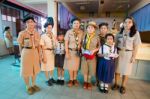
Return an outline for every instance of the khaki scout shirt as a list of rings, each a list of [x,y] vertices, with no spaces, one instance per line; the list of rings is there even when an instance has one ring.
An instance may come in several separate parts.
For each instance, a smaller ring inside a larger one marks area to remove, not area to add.
[[[33,34],[34,34],[33,38],[30,34],[32,34],[26,30],[25,30],[20,32],[17,40],[19,44],[23,47],[34,47],[32,46],[38,47],[39,46],[40,38],[40,34],[36,31],[35,30]]]
[[[132,37],[129,36],[129,33],[125,35],[124,31],[121,35],[119,32],[116,36],[116,47],[121,48],[119,49],[124,49],[122,48],[129,50],[133,50],[135,46],[139,45],[140,43],[141,45],[141,40],[139,32],[137,31],[135,35]]]
[[[88,51],[89,50],[93,50],[100,47],[100,40],[98,35],[96,34],[95,33],[94,37],[92,37]],[[85,38],[86,34],[83,36],[83,42],[82,47],[85,46],[84,43]],[[87,38],[86,39],[87,41]]]
[[[66,39],[69,43],[68,47],[74,49],[78,48],[77,47],[76,42],[75,38],[76,39],[74,35],[73,29],[69,29],[71,30],[68,30],[65,36],[65,41]],[[77,34],[78,39],[78,43],[80,46],[82,39],[83,33],[80,29]]]

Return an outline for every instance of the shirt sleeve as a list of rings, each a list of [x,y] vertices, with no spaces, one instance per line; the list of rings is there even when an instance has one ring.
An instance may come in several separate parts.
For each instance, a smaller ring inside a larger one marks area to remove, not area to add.
[[[117,33],[115,37],[115,47],[118,47],[118,37],[119,33]]]
[[[141,38],[139,32],[137,31],[136,35],[135,33],[135,38],[133,44],[135,45],[133,46],[137,46],[141,44]]]
[[[23,45],[23,40],[24,40],[23,36],[23,32],[20,32],[18,37],[17,40],[19,44],[19,45]]]
[[[102,47],[100,47],[98,53],[98,54],[102,54]]]
[[[69,40],[69,31],[67,31],[64,39],[67,41]]]
[[[100,39],[97,35],[97,48],[101,47],[100,46]]]
[[[42,36],[41,35],[40,44],[40,45],[44,46],[44,41]]]

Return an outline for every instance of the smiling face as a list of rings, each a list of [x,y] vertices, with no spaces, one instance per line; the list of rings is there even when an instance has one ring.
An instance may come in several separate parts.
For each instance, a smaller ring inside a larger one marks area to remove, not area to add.
[[[75,20],[72,24],[72,28],[75,29],[79,29],[80,27],[80,22],[77,20]]]
[[[90,25],[88,26],[87,27],[87,32],[90,34],[95,32],[95,30],[94,26]]]
[[[32,29],[34,29],[36,25],[36,23],[31,19],[30,19],[26,21],[26,24],[27,28]]]
[[[124,29],[126,30],[130,30],[133,25],[133,21],[134,20],[127,18],[124,23]]]
[[[106,41],[109,45],[112,45],[114,41],[113,36],[107,36]]]
[[[64,39],[64,35],[58,35],[58,39],[59,41],[63,41]]]
[[[46,28],[46,32],[49,32],[47,33],[52,32],[52,27],[53,29],[52,25],[48,25]]]

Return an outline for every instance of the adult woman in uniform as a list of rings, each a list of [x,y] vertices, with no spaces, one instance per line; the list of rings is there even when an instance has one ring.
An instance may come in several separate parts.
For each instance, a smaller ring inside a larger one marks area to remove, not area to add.
[[[8,25],[6,28],[5,26],[4,33],[4,37],[5,43],[10,55],[13,55],[13,37],[10,31],[10,27]]]
[[[108,32],[108,23],[102,22],[104,23],[99,24],[99,29],[100,31],[98,35],[100,40],[100,44],[101,46],[105,44],[105,36]],[[96,75],[97,81],[97,86],[99,86],[98,73],[97,75],[98,71],[97,71]],[[98,64],[99,56],[98,58],[97,56],[97,66]],[[98,66],[96,67],[98,68]],[[95,69],[97,70],[99,69],[97,69]]]
[[[125,88],[128,77],[131,73],[133,65],[133,64],[135,61],[135,59],[137,52],[138,47],[141,43],[141,41],[139,33],[136,28],[134,20],[132,17],[127,17],[124,22],[124,26],[119,34],[116,35],[116,45],[119,51],[119,57],[117,66],[116,70],[115,79],[115,83],[112,87],[113,90],[114,88],[114,90],[119,88],[118,83],[118,81],[121,73],[122,76],[122,83],[120,89],[120,93],[124,94],[126,91],[126,89]]]
[[[42,57],[43,55],[42,61],[43,59],[42,63],[41,70],[45,72],[46,79],[47,79],[46,83],[50,86],[52,86],[52,85],[54,82],[53,76],[54,64],[54,55],[55,41],[56,41],[54,36],[52,32],[52,31],[54,24],[52,16],[51,18],[50,16],[47,20],[47,21],[44,26],[45,30],[46,28],[46,33],[42,35],[41,36],[40,44],[42,47]]]
[[[40,37],[39,33],[35,30],[35,26],[36,24],[34,18],[31,16],[26,16],[23,21],[26,25],[26,29],[20,32],[19,34],[18,41],[20,49],[21,57],[21,74],[24,79],[26,85],[27,93],[29,94],[33,94],[35,92],[39,91],[40,89],[35,83],[36,77],[39,72],[40,72],[40,68],[39,64],[40,60],[39,54],[40,50],[39,41],[40,41]],[[30,85],[30,77],[32,80],[32,85]]]
[[[92,21],[88,23],[87,28],[87,32],[84,36],[83,39],[82,50],[83,56],[81,62],[81,71],[84,76],[84,83],[83,88],[86,89],[90,89],[88,90],[92,89],[91,78],[93,76],[95,76],[96,72],[96,53],[99,49],[100,41],[98,35],[96,33],[96,29],[98,28],[95,22]]]
[[[75,18],[71,20],[72,28],[73,29],[68,30],[65,36],[65,48],[66,54],[64,64],[64,69],[69,70],[70,80],[68,83],[68,86],[71,87],[73,85],[78,86],[77,75],[79,67],[80,59],[79,55],[78,54],[79,51],[81,47],[81,41],[83,32],[80,29],[80,20],[77,18]]]

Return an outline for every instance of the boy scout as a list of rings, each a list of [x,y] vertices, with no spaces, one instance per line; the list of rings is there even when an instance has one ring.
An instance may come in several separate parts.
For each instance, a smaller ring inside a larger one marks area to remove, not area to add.
[[[96,70],[96,52],[98,51],[100,43],[99,45],[99,41],[100,41],[98,36],[95,32],[97,28],[97,26],[95,22],[92,21],[88,23],[87,28],[87,32],[84,36],[83,38],[82,51],[83,56],[81,62],[81,71],[84,76],[84,86],[83,84],[84,89],[92,89],[91,78],[93,76],[95,76]]]

